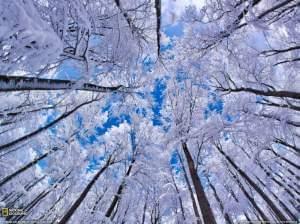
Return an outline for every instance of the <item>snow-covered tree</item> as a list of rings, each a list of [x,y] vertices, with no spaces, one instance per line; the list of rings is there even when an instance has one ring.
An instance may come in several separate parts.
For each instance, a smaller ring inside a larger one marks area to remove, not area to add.
[[[0,217],[0,221],[16,222],[25,221],[60,223],[135,223],[214,224],[248,222],[286,222],[299,220],[300,187],[299,183],[300,127],[300,96],[299,55],[300,51],[299,0],[204,0],[193,6],[190,1],[130,0],[0,0],[0,208],[20,208],[25,214]],[[170,19],[168,14],[183,13]],[[177,8],[168,9],[172,5]]]

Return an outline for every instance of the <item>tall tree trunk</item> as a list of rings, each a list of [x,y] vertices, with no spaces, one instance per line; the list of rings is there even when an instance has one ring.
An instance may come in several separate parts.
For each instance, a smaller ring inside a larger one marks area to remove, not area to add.
[[[43,199],[55,189],[72,173],[72,170],[71,170],[66,173],[66,170],[65,172],[66,174],[57,181],[50,189],[46,189],[44,190],[28,204],[25,206],[21,206],[26,213],[26,215],[24,216],[11,216],[7,217],[7,220],[12,221],[18,221],[22,219],[23,219],[29,215],[29,213],[32,209],[33,208],[43,200],[41,199]]]
[[[223,186],[224,186],[226,190],[233,198],[235,202],[239,203],[238,197],[237,196],[234,192],[228,185],[224,184]],[[246,210],[244,210],[243,213],[244,216],[246,217],[247,221],[251,222],[251,220],[249,216],[250,215],[248,215]],[[257,220],[259,220],[259,216],[255,213],[254,214]]]
[[[292,179],[287,176],[284,177],[280,175],[274,170],[269,166],[265,166],[261,164],[264,168],[267,175],[270,176],[271,176],[272,180],[277,178],[275,177],[278,177],[280,179],[279,182],[283,182],[284,188],[285,190],[288,187],[299,196],[300,196],[300,193],[298,189],[300,189],[300,185],[299,184],[294,182]],[[288,183],[287,180],[289,180],[293,183]],[[299,202],[300,204],[300,201]]]
[[[287,159],[279,154],[271,147],[269,148],[265,149],[271,151],[274,155],[278,157],[293,167],[299,170],[300,170],[300,165],[295,164],[294,162]]]
[[[246,92],[251,93],[262,96],[281,97],[279,98],[285,97],[295,99],[300,99],[300,92],[283,91],[277,90],[279,91],[271,90],[264,91],[262,90],[256,89],[244,87],[234,88],[227,88],[219,87],[218,90],[226,92]]]
[[[160,56],[160,51],[161,49],[160,44],[161,40],[160,42],[161,33],[160,35],[161,19],[161,0],[155,0],[156,19],[156,33],[157,49],[157,54],[159,58]]]
[[[267,118],[273,120],[275,120],[281,122],[285,122],[285,123],[295,127],[300,127],[300,122],[291,120],[288,120],[282,119],[278,116],[273,114],[261,113],[251,113],[245,110],[243,112],[246,114],[250,114],[250,115],[258,117]],[[298,152],[300,152],[300,149],[298,149]]]
[[[22,197],[26,194],[25,193],[21,193],[13,191],[5,197],[5,199],[1,200],[1,201],[5,202],[6,207],[15,207],[15,203]],[[40,178],[35,179],[32,183],[32,181],[25,185],[24,189],[28,192],[29,190],[35,186],[40,182],[47,176],[45,175]]]
[[[58,150],[56,149],[58,148],[53,148],[52,150],[44,154],[30,162],[18,170],[2,179],[1,181],[0,179],[0,187],[9,181],[13,178],[19,175],[33,166],[37,164],[37,163],[45,158],[54,151]]]
[[[80,104],[69,111],[64,113],[60,116],[51,122],[44,126],[39,128],[36,130],[19,138],[8,143],[6,143],[0,146],[0,151],[2,151],[8,149],[13,146],[29,139],[52,127],[58,123],[60,121],[66,118],[72,114],[80,108],[93,102],[97,101],[97,99],[93,99]]]
[[[251,220],[249,216],[245,211],[243,214],[246,218],[246,219],[250,224],[251,222]]]
[[[223,203],[221,199],[217,193],[217,192],[214,186],[211,182],[208,177],[206,177],[210,187],[211,188],[218,203],[221,211],[224,216],[225,219],[227,224],[233,224],[233,222],[231,218],[228,213],[224,211],[224,207]]]
[[[77,199],[68,210],[58,223],[59,224],[64,224],[68,222],[68,221],[72,216],[80,205],[82,203],[89,192],[90,190],[103,172],[108,168],[111,163],[112,159],[112,156],[110,156],[104,166],[100,169],[89,183],[82,192]]]
[[[284,183],[283,179],[282,182],[280,182],[273,176],[273,172],[268,171],[261,163],[257,161],[257,163],[261,169],[265,172],[267,176],[279,186],[283,188],[287,194],[289,194],[293,199],[294,200],[298,202],[299,203],[300,203],[300,199],[289,189],[282,183],[283,181]],[[293,189],[293,188],[294,187],[290,188]],[[297,194],[297,191],[296,192]]]
[[[297,220],[297,218],[290,210],[285,204],[285,203],[281,201],[278,197],[270,188],[265,185],[261,179],[257,176],[256,177],[256,178],[263,187],[267,189],[278,202],[279,204],[290,218],[293,220]]]
[[[146,219],[146,214],[147,208],[148,204],[147,206],[148,200],[148,193],[149,195],[148,191],[147,193],[144,206],[143,209],[142,222],[140,223],[144,224]]]
[[[220,145],[216,145],[217,150],[224,156],[226,160],[238,173],[241,177],[245,179],[250,186],[261,196],[272,210],[276,215],[280,221],[288,221],[288,219],[282,213],[273,202],[255,182],[242,170],[238,167],[235,163],[222,149]]]
[[[156,201],[154,205],[154,207],[151,212],[151,224],[156,224],[160,223],[160,217],[161,219],[160,214],[159,201]]]
[[[48,218],[51,214],[51,213],[59,202],[64,198],[67,191],[69,190],[70,186],[68,186],[62,193],[59,197],[53,204],[42,216],[38,218],[39,221],[43,221],[41,220],[45,219],[43,218],[47,216]]]
[[[108,87],[100,86],[88,83],[80,83],[80,81],[63,80],[57,79],[48,79],[32,77],[14,76],[6,76],[0,75],[0,92],[19,91],[31,90],[29,91],[38,90],[76,90],[96,92],[101,92],[105,93],[110,92],[120,91],[125,87],[121,85],[113,87]]]
[[[292,170],[288,167],[283,165],[281,162],[277,161],[276,160],[276,164],[278,164],[281,168],[285,170],[298,181],[300,181],[300,176],[298,175]]]
[[[269,218],[268,218],[257,204],[254,198],[252,197],[251,196],[245,188],[239,179],[237,175],[236,176],[232,170],[231,170],[229,166],[228,165],[228,170],[231,175],[235,180],[242,191],[253,207],[259,214],[261,217],[263,221],[265,221],[270,222]]]
[[[204,191],[203,187],[201,184],[199,177],[195,168],[195,165],[191,155],[188,149],[187,143],[183,141],[182,146],[185,157],[186,158],[189,170],[196,193],[199,204],[201,211],[204,224],[216,224],[216,221],[214,215],[207,198]]]
[[[187,172],[184,165],[183,161],[179,153],[177,153],[180,161],[181,162],[181,166],[183,171],[183,173],[185,180],[186,183],[189,191],[192,202],[193,207],[196,219],[197,219],[197,224],[201,224],[201,219],[198,209],[197,205],[192,188],[188,177]]]
[[[40,201],[46,197],[51,191],[47,191],[45,190],[43,191],[33,200],[24,208],[22,209],[26,212],[26,216],[11,216],[7,217],[7,221],[11,221],[16,222],[20,221],[20,220],[25,218],[28,215],[29,211],[39,203],[40,203]]]
[[[119,187],[118,188],[117,192],[114,196],[113,200],[106,212],[105,215],[107,218],[111,217],[114,210],[117,204],[120,199],[122,193],[125,186],[125,178],[129,176],[131,172],[133,165],[136,160],[133,158],[130,165],[129,166],[127,171]]]
[[[300,148],[296,147],[298,146],[292,145],[290,144],[281,139],[277,138],[276,137],[275,142],[285,146],[293,150],[297,153],[298,157],[300,154]],[[299,121],[299,126],[297,127],[300,127],[300,123]]]
[[[106,187],[104,191],[98,198],[97,198],[91,212],[92,216],[94,214],[100,201],[101,201],[105,194],[108,189]]]
[[[180,195],[179,189],[176,183],[174,176],[172,172],[172,170],[170,170],[172,181],[175,188],[177,197],[179,202],[181,212],[183,220],[186,220],[185,216],[185,212],[184,211],[182,199]]]

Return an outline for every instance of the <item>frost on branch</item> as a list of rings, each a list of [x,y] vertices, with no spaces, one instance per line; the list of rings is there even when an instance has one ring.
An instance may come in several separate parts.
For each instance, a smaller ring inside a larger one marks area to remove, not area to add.
[[[55,33],[47,23],[41,19],[39,13],[31,0],[22,1],[20,0],[14,1],[1,1],[0,4],[0,60],[1,74],[10,73],[17,70],[35,71],[44,65],[53,62],[62,51],[62,46],[61,42]]]

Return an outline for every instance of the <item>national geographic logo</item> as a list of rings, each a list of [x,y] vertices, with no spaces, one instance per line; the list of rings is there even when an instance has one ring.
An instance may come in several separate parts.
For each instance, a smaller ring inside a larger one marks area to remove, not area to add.
[[[5,217],[9,216],[9,209],[7,208],[2,208],[2,210],[1,214],[4,218]]]
[[[26,215],[26,213],[23,209],[15,208],[2,208],[1,211],[1,215],[2,217],[15,216],[21,216]]]

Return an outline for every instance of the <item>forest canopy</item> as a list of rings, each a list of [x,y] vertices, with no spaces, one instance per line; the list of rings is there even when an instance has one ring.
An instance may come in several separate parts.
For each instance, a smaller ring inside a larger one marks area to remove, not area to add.
[[[201,0],[197,1],[153,0],[0,0],[0,207],[2,211],[0,222],[15,223],[29,220],[33,223],[140,224],[227,224],[260,222],[265,223],[297,223],[300,217],[300,39],[300,0]],[[22,214],[14,213],[19,209]]]

